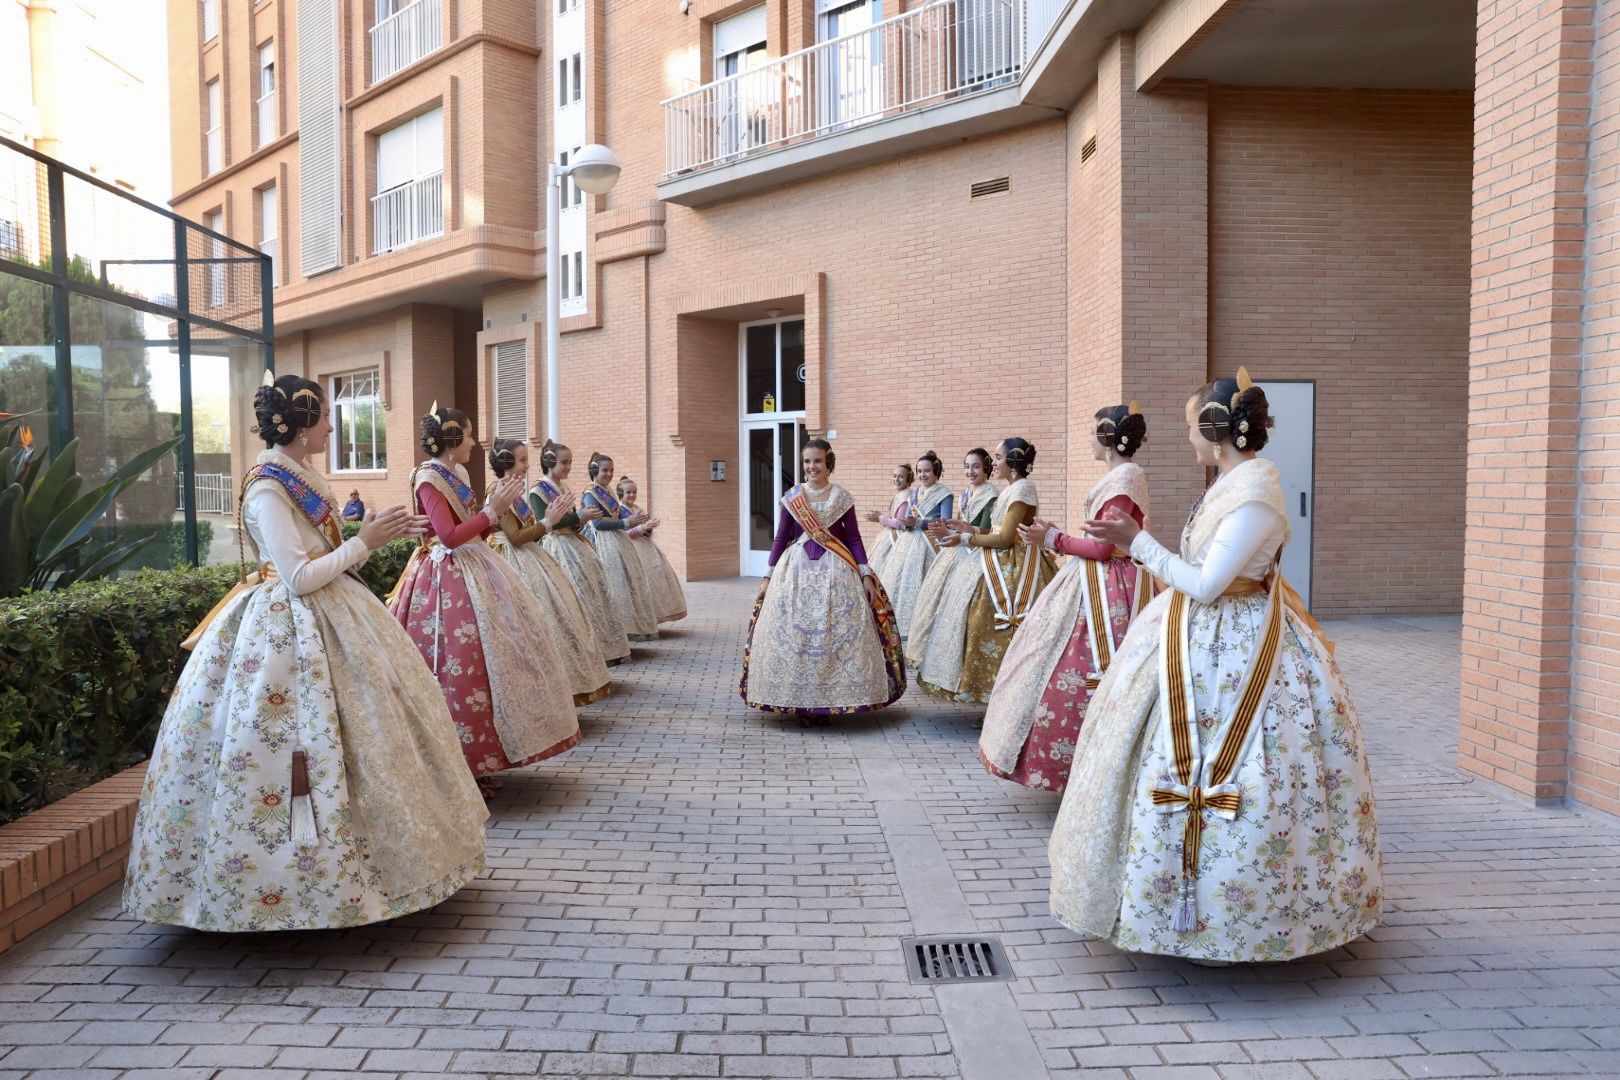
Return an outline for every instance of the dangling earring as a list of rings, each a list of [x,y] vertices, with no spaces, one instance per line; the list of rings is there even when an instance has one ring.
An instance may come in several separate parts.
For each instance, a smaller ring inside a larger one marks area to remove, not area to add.
[[[310,446],[306,435],[300,435],[299,439],[301,447],[306,449]]]
[[[1221,444],[1217,442],[1213,444],[1213,451],[1217,462],[1221,459]]]

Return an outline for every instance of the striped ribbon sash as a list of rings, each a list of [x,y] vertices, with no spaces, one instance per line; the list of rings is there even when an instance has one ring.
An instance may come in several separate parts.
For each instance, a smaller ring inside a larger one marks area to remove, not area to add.
[[[784,505],[810,539],[858,571],[859,565],[851,550],[828,530],[811,505],[810,501],[801,487],[793,490],[784,499]]]
[[[1176,782],[1157,785],[1150,792],[1153,804],[1161,814],[1187,813],[1182,842],[1182,876],[1171,927],[1174,932],[1190,932],[1198,928],[1196,887],[1206,809],[1232,821],[1242,807],[1242,788],[1232,780],[1254,733],[1280,646],[1283,604],[1280,574],[1274,573],[1266,584],[1240,581],[1226,596],[1268,591],[1268,601],[1261,634],[1251,658],[1235,712],[1227,723],[1212,760],[1204,759],[1199,744],[1187,636],[1189,598],[1184,592],[1174,591],[1163,625],[1160,663],[1161,695],[1166,702]]]
[[[1093,671],[1084,679],[1088,690],[1095,690],[1111,665],[1115,643],[1112,638],[1112,624],[1108,613],[1106,590],[1103,578],[1103,562],[1085,559],[1083,563],[1083,585],[1086,611],[1088,615],[1088,633],[1093,661]],[[1151,597],[1151,576],[1141,564],[1136,564],[1136,580],[1131,619],[1139,615]]]
[[[1010,585],[1001,571],[1001,565],[996,556],[999,549],[981,548],[981,570],[994,610],[996,631],[1002,631],[1017,628],[1027,616],[1039,592],[1037,585],[1040,565],[1040,554],[1032,550],[1015,551],[1015,558],[1022,558],[1014,580]]]

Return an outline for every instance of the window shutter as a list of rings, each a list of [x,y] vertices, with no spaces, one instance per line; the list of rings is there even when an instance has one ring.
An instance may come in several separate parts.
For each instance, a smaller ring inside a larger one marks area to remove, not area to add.
[[[495,437],[500,438],[526,439],[528,435],[527,424],[527,362],[525,341],[501,343],[494,347],[495,412]]]
[[[766,5],[761,5],[714,23],[712,54],[717,60],[726,56],[766,42],[767,38]]]
[[[341,266],[341,208],[340,119],[341,109],[338,54],[338,0],[297,0],[297,73],[299,112],[299,146],[300,268],[306,277]]]

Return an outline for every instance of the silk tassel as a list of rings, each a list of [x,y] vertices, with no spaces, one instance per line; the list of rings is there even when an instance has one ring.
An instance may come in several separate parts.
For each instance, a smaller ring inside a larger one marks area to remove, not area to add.
[[[1185,933],[1194,931],[1197,927],[1197,901],[1195,883],[1192,878],[1184,876],[1179,884],[1177,901],[1171,923],[1172,932]]]
[[[297,847],[313,847],[319,842],[314,815],[308,771],[306,752],[301,749],[292,753],[291,786],[292,798],[290,807],[292,844]]]

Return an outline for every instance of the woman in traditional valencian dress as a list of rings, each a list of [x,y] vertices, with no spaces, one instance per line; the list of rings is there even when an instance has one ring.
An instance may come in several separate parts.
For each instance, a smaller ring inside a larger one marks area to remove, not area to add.
[[[601,516],[601,509],[583,504],[567,513],[547,534],[541,544],[568,574],[591,625],[604,661],[611,667],[629,658],[631,651],[625,625],[611,598],[604,569],[591,542],[580,535],[580,530]],[[528,495],[531,511],[536,517],[543,517],[550,503],[560,498],[572,501],[573,494],[566,485],[572,466],[572,453],[569,447],[547,440],[541,451],[542,478],[534,484]]]
[[[749,626],[740,690],[750,708],[794,714],[807,718],[869,711],[886,707],[904,694],[906,679],[895,622],[882,588],[867,564],[851,494],[830,480],[836,459],[828,441],[809,439],[801,454],[804,482],[786,492],[769,562],[771,569],[762,588]]]
[[[910,490],[915,482],[915,475],[911,465],[902,464],[895,467],[892,477],[895,493],[892,497],[886,512],[868,511],[863,518],[870,523],[880,525],[877,536],[868,549],[869,565],[873,571],[881,576],[886,559],[899,532],[899,524],[885,524],[885,519],[897,521],[909,497]]]
[[[585,530],[602,566],[610,599],[631,641],[649,641],[658,638],[658,614],[652,598],[652,585],[625,530],[645,523],[649,515],[631,511],[621,505],[612,489],[615,469],[613,459],[603,454],[593,453],[586,467],[591,481],[580,498],[582,508],[600,511]]]
[[[390,604],[441,685],[469,765],[486,793],[500,788],[492,774],[536,762],[571,749],[581,738],[572,695],[554,636],[555,630],[534,618],[535,600],[523,578],[484,541],[523,490],[521,477],[498,479],[479,509],[464,470],[476,444],[465,413],[435,405],[421,420],[421,445],[430,458],[413,471],[412,487],[418,509],[430,521],[432,541],[412,555]]]
[[[943,546],[958,546],[970,549],[955,559],[938,595],[920,601],[905,656],[916,665],[918,683],[931,695],[959,702],[987,702],[1010,639],[1056,570],[1051,552],[1021,543],[1017,528],[1035,519],[1038,495],[1028,475],[1034,464],[1036,448],[1021,438],[1009,438],[998,444],[992,454],[994,479],[1008,482],[996,498],[987,527],[976,526],[967,518],[930,526],[929,533]]]
[[[939,549],[918,593],[905,646],[906,659],[914,668],[920,658],[919,646],[925,644],[953,578],[960,575],[971,581],[980,571],[972,548],[953,541],[944,531],[948,522],[928,522],[927,533]],[[955,501],[954,509],[960,520],[968,521],[968,528],[977,531],[988,531],[999,489],[990,481],[992,462],[990,452],[981,448],[974,448],[965,455],[963,467],[966,485]]]
[[[571,499],[558,499],[548,506],[544,518],[535,518],[526,499],[519,497],[500,515],[500,530],[491,535],[490,542],[515,568],[536,597],[535,620],[556,637],[557,652],[577,707],[608,697],[613,691],[611,677],[597,647],[594,630],[565,571],[539,542],[573,507]],[[512,476],[526,483],[528,468],[528,447],[519,439],[497,439],[488,454],[489,467],[497,478]]]
[[[660,521],[647,514],[641,524],[627,528],[626,533],[634,542],[633,546],[651,586],[653,603],[660,623],[680,621],[688,615],[683,585],[654,539],[653,534]],[[633,515],[645,515],[645,511],[637,504],[638,486],[629,476],[622,476],[614,486],[622,509]]]
[[[1167,587],[1135,621],[1089,706],[1050,847],[1052,912],[1065,926],[1131,951],[1180,956],[1205,962],[1281,961],[1323,952],[1358,938],[1378,923],[1382,905],[1381,858],[1373,791],[1357,712],[1328,643],[1277,570],[1290,530],[1276,465],[1256,458],[1271,424],[1266,396],[1241,370],[1204,387],[1187,403],[1187,424],[1199,464],[1222,470],[1185,525],[1178,559],[1118,510],[1085,525],[1089,537],[1127,550]]]
[[[953,499],[950,489],[939,480],[942,468],[939,457],[931,450],[920,457],[915,466],[916,485],[910,488],[898,514],[883,517],[880,522],[886,529],[898,529],[888,561],[876,571],[894,609],[902,642],[909,636],[911,619],[922,584],[937,555],[938,546],[926,531],[929,523],[942,523],[950,519]]]
[[[136,815],[124,896],[125,910],[149,922],[228,932],[351,927],[410,913],[437,904],[469,882],[483,867],[485,809],[462,758],[439,688],[398,625],[354,572],[380,546],[423,527],[402,505],[375,513],[353,538],[342,540],[333,492],[311,463],[324,449],[331,427],[318,385],[289,374],[258,390],[253,404],[266,449],[243,480],[240,523],[262,565],[211,612],[175,689],[159,733]]]
[[[979,743],[981,760],[990,773],[1032,788],[1062,792],[1067,782],[1075,744],[1091,693],[1106,670],[1135,615],[1151,596],[1151,584],[1144,570],[1123,550],[1106,543],[1062,534],[1040,518],[1019,529],[1024,542],[1071,556],[1039,598],[1009,645],[988,704]],[[1148,502],[1145,472],[1130,460],[1145,441],[1146,423],[1133,403],[1102,408],[1095,414],[1093,457],[1108,467],[1087,498],[1086,518],[1095,519],[1116,507],[1140,525],[1146,521]]]

